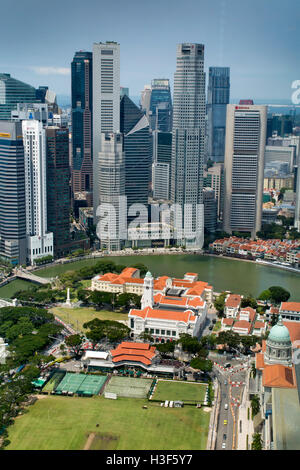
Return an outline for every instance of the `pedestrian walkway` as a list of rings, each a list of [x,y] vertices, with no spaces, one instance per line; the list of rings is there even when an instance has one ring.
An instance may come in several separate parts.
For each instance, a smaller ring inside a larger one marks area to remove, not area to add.
[[[252,436],[254,432],[253,422],[251,418],[251,405],[247,398],[247,387],[245,387],[243,391],[242,401],[240,406],[238,407],[239,411],[238,417],[237,436],[237,443],[236,450],[247,450],[247,434],[248,436],[248,449],[251,449]],[[248,408],[249,410],[249,420],[248,417]]]

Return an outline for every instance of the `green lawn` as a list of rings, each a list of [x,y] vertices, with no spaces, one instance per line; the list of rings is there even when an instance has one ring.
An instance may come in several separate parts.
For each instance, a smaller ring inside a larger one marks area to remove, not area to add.
[[[161,408],[158,403],[152,403],[142,399],[131,399],[123,398],[115,400],[110,400],[100,396],[89,398],[50,396],[37,401],[29,408],[29,412],[17,418],[12,426],[8,428],[10,444],[8,450],[82,450],[90,433],[97,433],[91,448],[97,450],[111,449],[116,450],[201,450],[206,448],[208,429],[210,414],[194,407],[174,408]],[[141,408],[146,404],[148,409]]]
[[[94,309],[89,307],[83,308],[71,308],[57,307],[53,307],[50,311],[56,315],[64,321],[72,326],[76,329],[83,331],[87,331],[82,326],[84,323],[94,319],[95,318],[99,318],[100,320],[104,320],[127,321],[128,317],[127,314],[122,314],[110,311],[102,310],[97,311]]]
[[[213,331],[216,332],[220,330],[221,328],[221,321],[217,321],[213,328]]]
[[[165,401],[165,400],[174,401],[178,400],[183,401],[187,401],[192,400],[201,402],[204,401],[205,394],[207,386],[205,385],[194,383],[181,382],[171,381],[167,381],[159,380],[156,387],[153,399]]]

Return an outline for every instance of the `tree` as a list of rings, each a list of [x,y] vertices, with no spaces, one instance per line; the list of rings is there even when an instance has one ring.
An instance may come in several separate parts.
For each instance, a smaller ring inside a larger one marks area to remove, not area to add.
[[[252,419],[260,410],[260,401],[258,396],[256,395],[254,395],[251,400],[251,401]]]
[[[271,295],[271,296],[270,300],[277,304],[281,303],[282,302],[286,302],[290,297],[290,292],[279,286],[273,286],[269,288]]]
[[[217,297],[214,303],[214,307],[215,307],[218,313],[218,317],[220,318],[224,316],[224,312],[225,304],[226,293],[224,292]]]
[[[105,336],[105,333],[103,328],[99,327],[98,328],[94,328],[88,331],[87,330],[86,337],[87,337],[89,341],[91,341],[93,349],[95,349],[96,344],[100,342]]]
[[[79,289],[77,292],[77,296],[78,300],[79,300],[84,303],[82,304],[87,304],[88,302],[89,296],[90,298],[91,292],[89,290],[85,289]]]
[[[261,434],[259,433],[254,433],[252,437],[252,441],[251,448],[253,450],[262,450],[262,443],[263,445]]]
[[[241,303],[241,308],[252,307],[250,308],[256,309],[257,307],[257,302],[255,298],[250,295],[245,296],[247,297],[242,298]]]
[[[144,331],[143,332],[139,334],[139,339],[143,340],[141,341],[146,341],[152,343],[154,342],[154,338],[148,333]]]
[[[255,378],[257,373],[256,367],[254,361],[251,366],[251,374],[253,378]]]
[[[106,338],[114,344],[128,337],[130,333],[130,329],[124,324],[116,321],[108,320],[101,320],[97,318],[85,323],[83,325],[84,328],[90,330],[86,334],[87,337],[90,333],[92,331],[98,330],[98,334],[100,334],[100,330],[103,334],[102,338]]]
[[[263,302],[269,301],[271,297],[271,293],[269,289],[265,289],[267,290],[262,291],[258,298],[260,300],[265,301]]]
[[[277,315],[273,313],[271,317],[271,327],[275,326],[276,325],[278,320],[278,316]]]
[[[200,370],[203,372],[211,372],[212,370],[213,365],[212,361],[204,359],[201,357],[197,356],[197,357],[191,360],[190,365],[192,368]]]
[[[82,347],[83,342],[83,338],[81,335],[77,334],[73,335],[71,335],[67,337],[66,337],[65,341],[66,345],[70,348],[73,354],[75,354],[76,357],[79,357],[79,354]]]
[[[184,351],[190,353],[195,353],[199,352],[200,348],[200,344],[197,338],[192,336],[188,334],[180,334],[180,339],[176,342],[182,345],[183,352]]]
[[[117,307],[121,308],[126,311],[128,311],[131,307],[140,308],[141,304],[141,296],[137,295],[138,294],[126,293],[122,293],[120,294],[119,294],[115,302],[115,307]]]
[[[111,304],[112,302],[112,293],[106,292],[97,291],[93,291],[90,297],[92,302],[98,306],[96,307],[100,309],[103,305],[104,303]]]

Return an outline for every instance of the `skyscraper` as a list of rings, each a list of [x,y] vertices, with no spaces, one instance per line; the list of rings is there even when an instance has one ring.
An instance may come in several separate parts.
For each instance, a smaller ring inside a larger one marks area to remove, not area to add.
[[[150,182],[151,160],[149,123],[147,118],[137,106],[126,96],[126,95],[121,98],[120,111],[120,130],[123,135],[123,147],[125,154],[125,192],[127,199],[127,205],[128,209],[134,204],[139,204],[148,205],[148,197]],[[127,216],[129,222],[135,218],[134,213]],[[144,223],[149,222],[145,218]]]
[[[70,241],[70,200],[69,181],[70,177],[69,158],[69,130],[66,128],[61,128],[53,126],[46,128],[46,134],[47,186],[47,225],[48,231],[53,233],[54,256],[59,257],[68,252],[68,245]]]
[[[181,206],[182,215],[175,224],[186,228],[185,234],[177,238],[179,242],[188,246],[201,248],[204,240],[203,201],[203,170],[205,126],[205,84],[204,61],[204,45],[198,44],[185,43],[177,46],[177,64],[174,79],[172,157],[171,198],[172,203]]]
[[[151,83],[151,93],[149,107],[149,122],[151,130],[160,130],[163,132],[170,132],[172,129],[172,105],[170,85],[168,79],[154,79]]]
[[[209,76],[207,100],[207,158],[215,162],[224,162],[225,148],[226,116],[226,106],[229,102],[230,96],[230,69],[227,67],[209,67]]]
[[[234,231],[243,232],[250,232],[253,239],[256,235],[256,232],[261,229],[264,162],[267,120],[267,106],[245,105],[237,105],[229,104],[227,108],[226,131],[225,162],[225,194],[223,220],[223,227],[226,232],[231,233]]]
[[[25,190],[26,212],[27,253],[27,259],[32,265],[35,259],[50,255],[53,256],[53,234],[47,231],[47,194],[46,171],[46,148],[45,129],[43,129],[42,123],[36,120],[22,120],[22,127],[24,147],[25,165]]]
[[[169,200],[170,194],[170,181],[172,150],[172,133],[168,132],[152,131],[153,145],[153,158],[152,175],[152,179],[153,199],[160,199]]]
[[[101,151],[102,133],[118,133],[120,130],[120,47],[118,43],[114,42],[100,43],[93,44],[93,172],[94,176],[93,191],[94,220],[96,221],[96,213],[99,202],[99,183],[98,179],[99,173],[98,165],[99,157],[99,152]]]
[[[75,53],[71,66],[72,109],[72,186],[73,192],[92,191],[93,185],[92,139],[92,119],[93,91],[92,52],[79,51]]]
[[[100,236],[101,248],[112,250],[118,250],[122,248],[123,244],[120,231],[121,226],[125,229],[122,233],[126,237],[126,201],[120,199],[125,197],[125,165],[123,148],[122,143],[122,135],[119,133],[102,133],[101,152],[99,152],[99,159],[98,166],[99,172],[98,176],[99,186],[99,201],[102,213],[97,212],[100,219],[100,226],[107,218],[107,225],[103,225],[102,231],[97,235]]]
[[[24,152],[22,134],[22,126],[20,122],[15,123],[6,121],[0,121],[0,256],[6,259],[14,265],[22,264],[26,263],[26,225],[25,202],[25,183]]]
[[[11,77],[10,74],[4,73],[0,73],[0,120],[11,120],[11,111],[16,109],[18,103],[32,103],[37,101],[36,96],[36,89],[33,87],[23,82]]]

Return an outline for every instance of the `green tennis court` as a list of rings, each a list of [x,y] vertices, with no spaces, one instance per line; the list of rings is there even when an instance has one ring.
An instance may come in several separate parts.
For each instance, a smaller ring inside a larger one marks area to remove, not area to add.
[[[67,373],[63,379],[59,384],[56,389],[55,392],[60,394],[65,392],[68,393],[76,393],[85,379],[85,374]]]
[[[59,371],[54,372],[50,379],[43,388],[42,391],[48,393],[52,393],[50,392],[55,391],[56,387],[58,386],[60,382],[63,378],[65,376],[66,372],[61,370],[57,370]]]
[[[100,391],[107,379],[107,376],[100,376],[86,375],[85,379],[81,384],[76,393],[78,394],[89,395],[95,395],[99,394]]]
[[[115,393],[118,397],[141,398],[146,398],[149,390],[154,379],[142,379],[123,377],[112,377],[108,383],[105,388],[105,392],[111,393]]]

